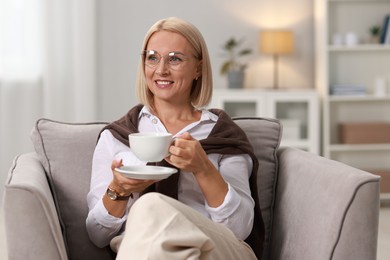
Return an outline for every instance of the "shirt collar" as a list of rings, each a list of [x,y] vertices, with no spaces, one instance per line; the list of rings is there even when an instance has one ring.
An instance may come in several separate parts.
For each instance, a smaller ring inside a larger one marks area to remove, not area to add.
[[[142,118],[143,116],[150,117],[154,115],[150,112],[150,110],[145,106],[143,106],[143,107],[140,112],[139,114],[139,118]]]
[[[201,112],[202,110],[201,119],[200,117],[200,122],[206,121],[210,120],[215,122],[218,120],[218,116],[209,111],[210,110],[204,109],[200,109]],[[147,107],[148,106],[143,106],[139,114],[139,118],[145,117],[152,118],[150,117],[155,117],[155,115],[153,115]]]

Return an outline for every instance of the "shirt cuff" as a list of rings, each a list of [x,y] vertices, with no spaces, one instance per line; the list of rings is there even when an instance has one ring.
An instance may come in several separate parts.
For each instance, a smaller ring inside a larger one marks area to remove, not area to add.
[[[103,203],[103,200],[99,200],[95,206],[94,211],[95,218],[98,223],[103,226],[107,228],[111,228],[121,226],[126,220],[126,214],[121,218],[116,217],[109,214]]]
[[[205,207],[207,211],[208,211],[210,215],[212,220],[216,222],[221,222],[227,219],[228,218],[236,211],[240,204],[241,199],[237,192],[233,189],[229,183],[228,184],[228,191],[222,204],[216,208],[208,206],[207,201]]]

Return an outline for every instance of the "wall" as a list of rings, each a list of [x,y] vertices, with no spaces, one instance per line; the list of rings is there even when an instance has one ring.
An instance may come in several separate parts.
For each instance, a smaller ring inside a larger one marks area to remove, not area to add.
[[[193,23],[202,33],[208,45],[211,58],[214,78],[214,86],[223,88],[227,86],[226,78],[218,73],[223,60],[221,53],[221,47],[226,40],[231,37],[245,38],[245,47],[252,47],[254,52],[248,59],[249,64],[246,73],[245,88],[269,88],[273,83],[273,72],[272,57],[260,54],[258,48],[259,33],[261,29],[290,29],[294,32],[296,46],[294,54],[280,58],[279,73],[279,82],[281,87],[290,88],[310,88],[314,87],[313,18],[313,5],[311,0],[226,0],[222,1],[218,0],[197,1],[173,0],[156,1],[146,0],[141,1],[123,0],[98,0],[97,15],[97,47],[99,99],[99,109],[98,114],[102,120],[113,120],[123,115],[136,101],[134,86],[139,59],[140,49],[145,33],[153,23],[160,19],[172,16],[177,16]]]
[[[97,61],[98,103],[97,119],[108,121],[114,120],[121,116],[131,107],[136,104],[134,85],[141,45],[146,32],[155,21],[170,16],[177,16],[189,21],[196,25],[202,33],[208,45],[211,58],[214,76],[214,86],[223,88],[227,86],[226,78],[219,75],[219,69],[223,61],[221,54],[221,47],[226,40],[232,36],[245,38],[246,47],[252,47],[255,52],[248,60],[246,88],[266,88],[272,86],[272,57],[260,55],[257,48],[260,29],[273,28],[287,28],[294,31],[296,39],[296,50],[293,55],[281,58],[280,69],[280,85],[285,87],[298,88],[311,88],[314,84],[313,21],[312,0],[205,0],[201,1],[173,0],[156,1],[146,0],[141,1],[127,0],[97,0],[96,20],[97,40]],[[5,182],[6,174],[11,164],[11,159],[0,156],[0,185]],[[35,119],[23,122],[27,129],[31,128]],[[30,143],[28,134],[18,142]],[[0,187],[0,202],[4,190]],[[18,154],[25,151],[16,149]],[[27,92],[23,96],[31,98]],[[7,102],[0,102],[4,107]],[[7,154],[11,151],[6,147]]]

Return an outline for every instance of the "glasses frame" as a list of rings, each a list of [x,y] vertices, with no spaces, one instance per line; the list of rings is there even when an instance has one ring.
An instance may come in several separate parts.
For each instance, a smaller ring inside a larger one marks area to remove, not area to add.
[[[181,52],[177,51],[171,51],[167,54],[166,55],[162,55],[158,52],[154,50],[144,50],[141,54],[144,66],[146,66],[152,69],[155,69],[159,66],[162,59],[164,60],[164,65],[167,65],[170,69],[175,70],[181,70],[186,62],[190,60],[189,56],[188,56]],[[155,64],[148,63],[147,60],[148,55],[156,55],[157,59],[155,63]],[[177,57],[181,60],[179,61],[173,61],[169,59],[173,57]],[[194,58],[196,58],[195,55]]]

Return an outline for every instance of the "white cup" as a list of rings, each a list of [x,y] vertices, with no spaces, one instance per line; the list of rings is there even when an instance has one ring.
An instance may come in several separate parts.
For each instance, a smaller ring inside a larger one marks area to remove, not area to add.
[[[359,42],[358,36],[354,33],[352,32],[348,32],[345,36],[345,44],[348,46],[353,46],[358,44]]]
[[[172,142],[172,134],[166,133],[133,133],[128,136],[131,149],[138,159],[142,161],[149,162],[158,162],[164,159],[169,154],[168,150]]]

